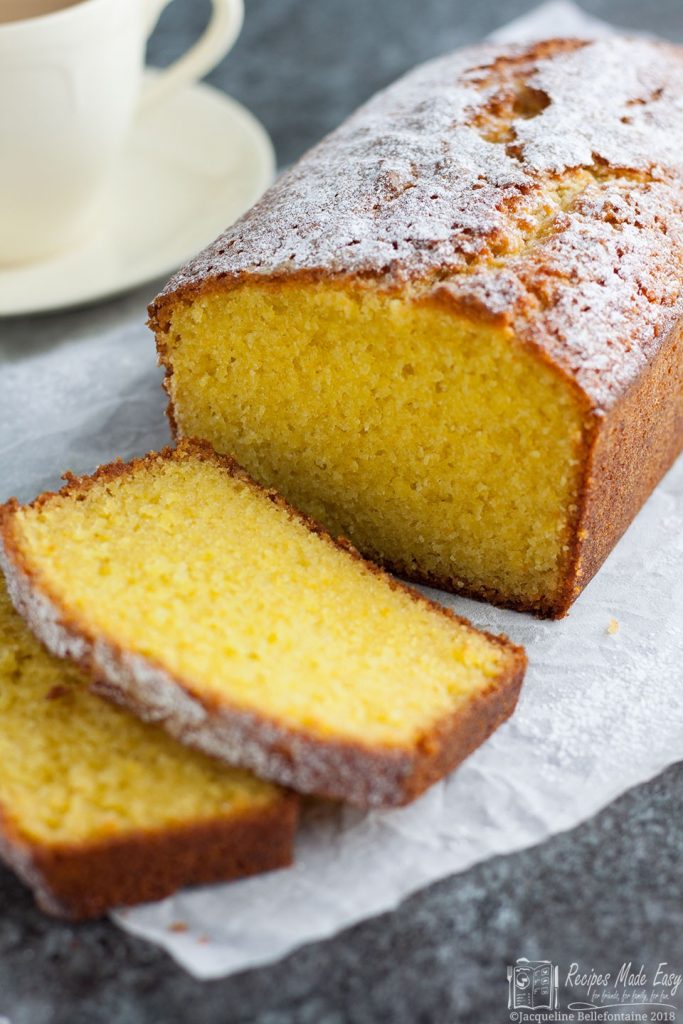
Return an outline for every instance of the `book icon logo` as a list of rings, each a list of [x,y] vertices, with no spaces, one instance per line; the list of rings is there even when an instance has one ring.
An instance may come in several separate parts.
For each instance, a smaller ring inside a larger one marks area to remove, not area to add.
[[[508,1009],[552,1010],[557,1009],[559,988],[558,967],[549,961],[531,961],[523,957],[518,958],[514,966],[508,966],[507,975],[509,990]]]

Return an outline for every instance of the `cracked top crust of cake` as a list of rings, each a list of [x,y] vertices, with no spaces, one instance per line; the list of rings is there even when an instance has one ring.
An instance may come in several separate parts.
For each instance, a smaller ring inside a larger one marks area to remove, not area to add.
[[[253,209],[177,273],[151,311],[162,323],[165,298],[216,284],[226,288],[247,278],[282,280],[294,275],[347,279],[447,302],[460,312],[506,324],[571,377],[598,414],[611,406],[646,366],[683,311],[683,48],[624,37],[589,42],[563,39],[528,45],[482,45],[424,64],[372,99],[284,174]]]

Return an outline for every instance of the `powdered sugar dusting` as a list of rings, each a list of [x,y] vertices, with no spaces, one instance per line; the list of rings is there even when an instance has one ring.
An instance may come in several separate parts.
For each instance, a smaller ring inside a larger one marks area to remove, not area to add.
[[[517,138],[523,147],[525,164],[532,170],[561,172],[570,167],[593,164],[596,156],[615,167],[645,170],[659,165],[682,171],[683,153],[674,140],[683,136],[683,57],[680,49],[646,41],[616,37],[597,41],[586,47],[559,54],[551,60],[541,61],[527,83],[545,92],[552,100],[538,118],[516,124]]]
[[[598,407],[607,408],[645,366],[682,315],[681,277],[683,248],[683,193],[678,184],[666,179],[637,181],[625,178],[589,186],[576,201],[572,212],[558,216],[554,231],[528,251],[510,259],[504,268],[485,268],[465,278],[442,285],[456,301],[467,302],[477,297],[482,306],[495,314],[507,317],[520,337],[529,339],[550,353],[555,362],[576,378]]]
[[[518,333],[551,351],[552,357],[571,373],[598,407],[608,407],[639,372],[683,310],[680,287],[683,253],[680,211],[683,206],[683,59],[679,48],[641,40],[614,38],[587,43],[566,40],[523,46],[480,46],[426,63],[371,100],[276,183],[257,206],[175,276],[163,294],[221,278],[228,284],[242,276],[286,277],[295,273],[371,277],[387,287],[442,288],[464,309],[471,305],[514,324]]]

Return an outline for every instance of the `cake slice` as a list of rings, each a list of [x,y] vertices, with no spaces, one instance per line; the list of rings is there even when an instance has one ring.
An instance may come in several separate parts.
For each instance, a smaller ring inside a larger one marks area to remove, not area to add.
[[[111,907],[162,898],[183,885],[227,880],[290,864],[298,803],[296,796],[178,744],[157,727],[147,725],[89,693],[87,677],[74,665],[56,658],[41,647],[12,606],[0,578],[0,854],[34,891],[39,905],[48,912],[72,918],[95,918]]]
[[[23,508],[14,500],[4,506],[0,520],[3,556],[13,602],[51,651],[77,659],[93,674],[98,691],[163,726],[179,740],[300,791],[346,800],[362,806],[402,804],[413,798],[466,757],[513,711],[525,666],[524,652],[505,640],[483,634],[450,612],[405,588],[302,517],[274,493],[260,488],[234,462],[198,442],[184,441],[176,447],[131,463],[102,467],[91,478],[70,478],[59,494],[45,494]]]

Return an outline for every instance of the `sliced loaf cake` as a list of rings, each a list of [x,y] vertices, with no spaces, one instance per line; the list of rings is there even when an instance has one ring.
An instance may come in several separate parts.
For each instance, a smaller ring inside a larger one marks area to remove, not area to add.
[[[52,652],[70,656],[89,669],[100,692],[164,727],[183,742],[293,788],[368,806],[400,804],[411,800],[475,749],[513,711],[526,664],[523,652],[504,639],[492,637],[398,583],[301,516],[274,493],[260,488],[235,463],[202,444],[186,440],[177,447],[128,464],[114,463],[89,478],[70,478],[60,494],[45,494],[26,508],[11,500],[2,512],[2,553],[15,605]]]
[[[290,864],[298,803],[296,796],[177,743],[157,727],[142,722],[88,692],[88,679],[77,667],[48,653],[36,640],[12,606],[0,578],[0,855],[34,891],[38,902],[47,912],[71,918],[93,918],[110,908],[158,899],[185,885],[227,880]]]

